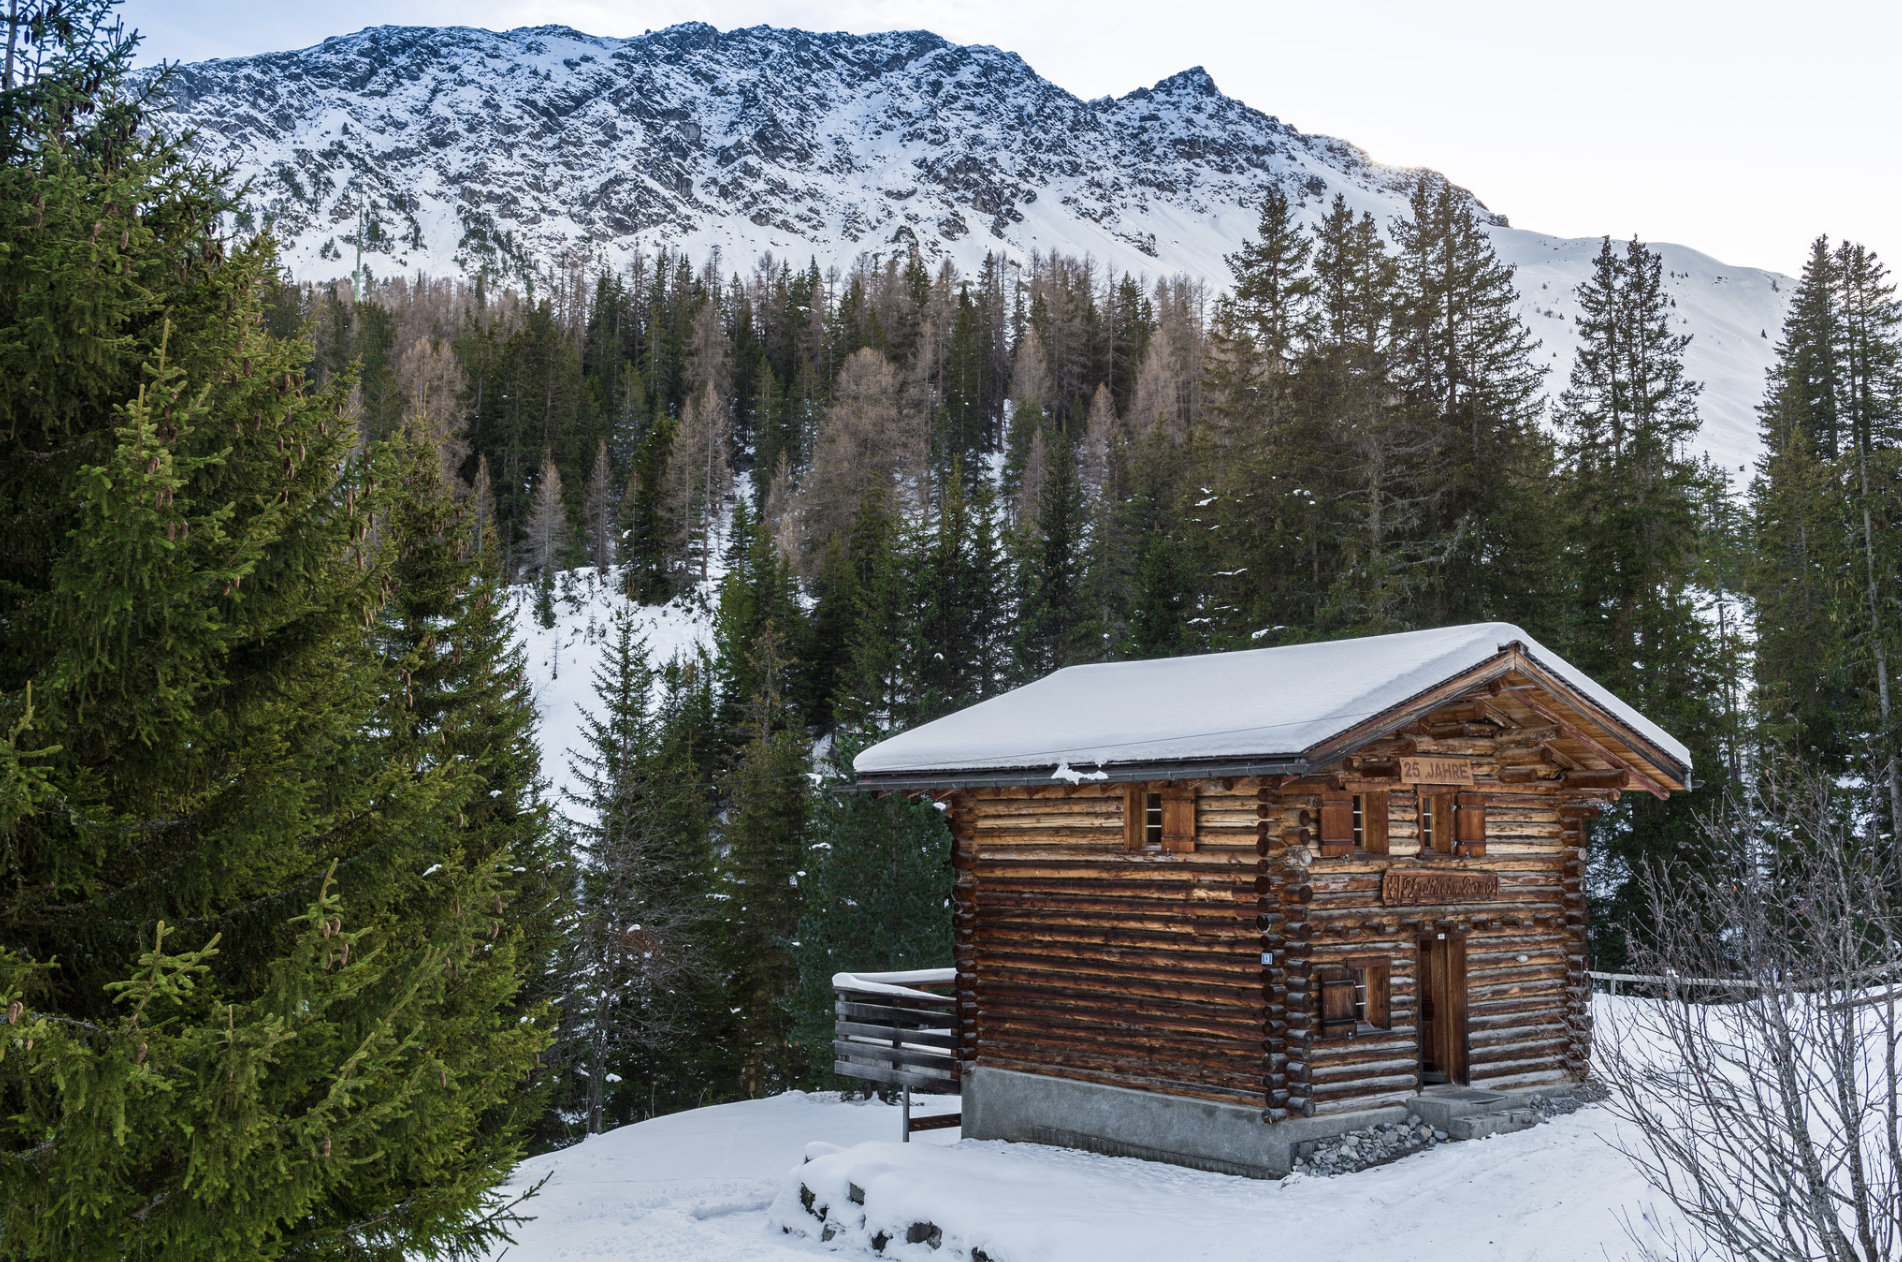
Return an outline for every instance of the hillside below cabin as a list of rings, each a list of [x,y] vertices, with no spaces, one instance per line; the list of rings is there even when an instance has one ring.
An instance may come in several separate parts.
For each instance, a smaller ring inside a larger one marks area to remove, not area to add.
[[[1665,795],[1690,788],[1691,756],[1679,742],[1515,626],[1497,623],[1175,659],[1077,666],[871,746],[854,763],[859,789],[929,794],[944,806],[953,834],[958,1052],[966,1136],[1051,1143],[1259,1176],[1286,1174],[1296,1143],[1420,1112],[1422,1101],[1480,1091],[1516,1094],[1567,1087],[1586,1075],[1591,1046],[1584,871],[1588,821],[1623,792]]]

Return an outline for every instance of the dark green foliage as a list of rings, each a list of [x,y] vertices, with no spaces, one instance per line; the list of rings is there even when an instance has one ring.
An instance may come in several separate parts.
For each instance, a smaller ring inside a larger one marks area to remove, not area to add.
[[[540,1106],[533,1071],[549,1023],[523,985],[562,879],[536,803],[525,703],[494,614],[496,591],[464,554],[468,535],[435,480],[435,461],[400,442],[353,457],[358,435],[342,417],[347,381],[314,391],[303,382],[312,347],[264,331],[274,263],[268,241],[229,242],[216,234],[231,193],[175,141],[131,131],[116,85],[130,49],[99,4],[78,4],[47,29],[68,60],[41,69],[71,77],[61,92],[38,83],[9,130],[0,190],[0,515],[9,544],[0,574],[0,730],[9,733],[0,826],[0,1002],[22,1005],[0,1049],[0,1254],[19,1258],[434,1256],[483,1248],[502,1227],[488,1194],[517,1158]]]
[[[1027,681],[1097,655],[1087,598],[1085,567],[1088,551],[1084,497],[1078,477],[1076,454],[1069,435],[1060,430],[1045,430],[1043,470],[1034,520],[1022,523],[1013,543],[1018,555],[1019,592],[1015,671],[1018,681]]]
[[[810,739],[794,726],[785,705],[786,667],[779,628],[769,622],[763,626],[748,653],[759,685],[749,700],[743,746],[723,787],[728,806],[721,837],[725,846],[720,885],[726,918],[720,956],[731,1015],[727,1043],[734,1088],[747,1097],[769,1094],[797,1085],[807,1072],[792,1036],[797,975],[792,953],[801,907],[800,880],[810,808]]]
[[[1757,705],[1766,736],[1837,775],[1860,778],[1891,837],[1902,836],[1902,775],[1898,775],[1897,663],[1902,660],[1902,406],[1902,312],[1883,265],[1859,244],[1843,243],[1833,250],[1819,237],[1792,302],[1761,414],[1765,450],[1750,491],[1755,529],[1749,585],[1758,604]]]
[[[981,480],[974,492],[966,493],[961,465],[954,465],[934,521],[913,534],[908,569],[912,577],[903,673],[911,691],[905,717],[921,723],[973,704],[996,692],[1004,671],[1006,629],[1002,590],[1004,567],[993,492]]]
[[[940,810],[926,801],[893,795],[875,797],[850,791],[850,763],[862,745],[844,740],[835,745],[827,783],[815,794],[801,885],[803,900],[794,952],[800,980],[795,1035],[815,1076],[827,1079],[834,1031],[832,976],[839,971],[885,971],[949,966],[953,958],[950,913],[951,837]]]
[[[1272,363],[1285,363],[1299,344],[1306,340],[1310,298],[1315,281],[1307,265],[1315,243],[1295,222],[1288,199],[1276,186],[1264,196],[1259,219],[1259,240],[1245,241],[1241,249],[1225,258],[1236,280],[1232,295],[1236,314],[1259,350]]]
[[[1631,795],[1599,829],[1593,858],[1615,876],[1600,883],[1616,891],[1596,910],[1593,927],[1595,954],[1607,967],[1622,961],[1626,935],[1642,912],[1642,889],[1624,875],[1675,855],[1692,856],[1698,849],[1696,816],[1722,795],[1728,762],[1721,698],[1724,680],[1737,670],[1699,608],[1700,560],[1726,541],[1707,532],[1704,506],[1723,486],[1711,487],[1708,471],[1680,454],[1697,427],[1697,384],[1684,377],[1682,357],[1690,337],[1671,332],[1660,258],[1635,240],[1621,250],[1604,240],[1591,279],[1579,287],[1581,347],[1558,407],[1569,593],[1557,644],[1570,660],[1688,744],[1707,788],[1702,794],[1675,795],[1667,804]]]
[[[672,452],[677,421],[657,412],[635,452],[620,511],[624,529],[619,550],[626,596],[640,604],[662,604],[676,595],[676,577],[669,564],[669,541],[674,530],[665,506],[662,479]]]
[[[607,654],[594,679],[597,711],[582,724],[586,750],[578,756],[580,823],[574,828],[584,853],[578,921],[569,932],[571,982],[564,1007],[566,1053],[575,1076],[575,1102],[587,1134],[642,1117],[663,1101],[695,1098],[687,1068],[705,1070],[705,1040],[720,999],[713,971],[716,926],[707,790],[693,755],[693,715],[680,711],[677,670],[667,695],[625,613],[613,625]]]

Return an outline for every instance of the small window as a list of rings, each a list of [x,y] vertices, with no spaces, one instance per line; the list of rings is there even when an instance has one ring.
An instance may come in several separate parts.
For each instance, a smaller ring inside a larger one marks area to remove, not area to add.
[[[1354,794],[1352,808],[1352,835],[1354,850],[1366,853],[1389,854],[1388,833],[1388,796],[1384,791]]]
[[[1320,971],[1321,1032],[1323,1038],[1351,1038],[1357,1034],[1390,1028],[1390,962],[1383,958],[1371,957],[1349,960],[1337,965],[1324,966]]]
[[[1348,969],[1354,983],[1354,1014],[1357,1029],[1390,1029],[1390,963],[1383,959],[1349,960]]]
[[[1419,840],[1421,853],[1453,853],[1453,824],[1451,802],[1449,795],[1434,793],[1420,793],[1419,798]]]
[[[1142,838],[1144,848],[1161,848],[1163,833],[1163,818],[1162,795],[1158,793],[1146,793],[1142,795],[1143,811],[1143,827]]]

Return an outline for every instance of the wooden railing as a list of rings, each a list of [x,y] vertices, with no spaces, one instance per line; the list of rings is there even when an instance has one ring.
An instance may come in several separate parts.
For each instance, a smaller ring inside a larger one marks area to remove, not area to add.
[[[1796,978],[1776,980],[1693,977],[1674,974],[1652,975],[1591,970],[1587,973],[1596,988],[1603,982],[1611,995],[1619,995],[1621,985],[1651,987],[1670,997],[1676,997],[1680,990],[1697,991],[1723,990],[1760,992],[1766,990],[1780,994],[1832,989],[1853,982],[1885,979],[1899,971],[1896,965],[1884,964],[1861,969],[1839,978]],[[1886,993],[1873,999],[1865,998],[1855,1002],[1874,1002],[1886,997]]]
[[[902,1089],[902,1134],[907,1140],[912,1131],[960,1125],[959,1113],[911,1119],[909,1093],[960,1094],[958,1007],[954,994],[933,992],[954,986],[954,968],[878,973],[835,973],[835,1054],[834,1073]]]

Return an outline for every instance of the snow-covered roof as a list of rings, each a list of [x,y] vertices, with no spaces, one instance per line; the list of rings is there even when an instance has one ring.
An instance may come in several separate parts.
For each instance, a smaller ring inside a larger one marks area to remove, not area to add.
[[[1363,723],[1501,655],[1515,641],[1525,658],[1688,771],[1692,757],[1680,742],[1515,625],[1495,622],[1377,636],[1197,656],[1074,666],[869,747],[853,763],[859,776],[1050,769],[1061,779],[1103,779],[1096,767],[1187,762],[1296,760]]]

